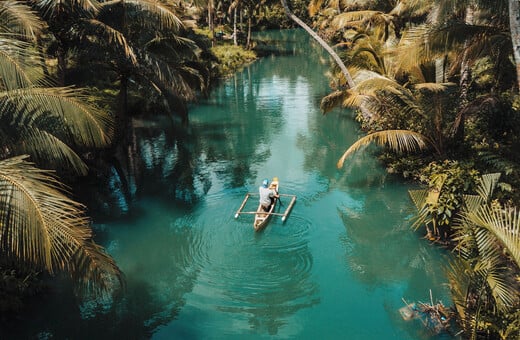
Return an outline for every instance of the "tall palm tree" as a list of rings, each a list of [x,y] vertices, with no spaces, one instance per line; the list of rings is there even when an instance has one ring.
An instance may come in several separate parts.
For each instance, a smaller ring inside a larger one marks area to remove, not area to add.
[[[0,3],[4,10],[0,12],[0,23],[10,23],[1,27],[6,27],[0,34],[0,63],[0,122],[0,157],[4,158],[22,154],[29,154],[43,165],[57,167],[66,165],[81,173],[86,173],[86,165],[77,153],[78,148],[107,146],[111,142],[112,130],[112,120],[109,114],[86,102],[86,94],[83,90],[70,87],[52,87],[52,80],[42,74],[42,66],[44,61],[39,58],[37,51],[31,43],[25,41],[25,35],[15,35],[16,30],[37,35],[43,25],[29,8],[12,1]],[[21,19],[17,21],[11,19],[13,15],[18,15]]]
[[[49,49],[57,59],[57,79],[60,86],[66,86],[66,76],[68,64],[68,56],[75,46],[73,42],[74,32],[78,30],[78,26],[82,18],[89,18],[96,14],[99,7],[99,1],[95,0],[75,1],[49,0],[34,0],[30,2],[33,5],[34,9],[38,11],[47,24],[53,39]]]
[[[26,160],[28,154],[40,164],[53,165],[57,167],[72,168],[80,172],[86,171],[86,166],[74,149],[78,147],[89,147],[106,146],[111,140],[112,121],[109,115],[86,103],[80,89],[51,87],[52,81],[42,75],[41,61],[36,46],[28,42],[30,37],[34,40],[43,24],[27,6],[15,1],[0,2],[0,84],[0,203],[0,251],[2,259],[18,266],[51,272],[65,271],[72,276],[80,292],[99,293],[111,291],[122,284],[122,274],[113,261],[102,249],[92,241],[92,232],[83,206],[67,198],[63,187],[49,171],[40,170]]]
[[[467,0],[462,1],[446,0],[441,0],[434,3],[430,15],[424,25],[410,28],[406,33],[406,43],[407,49],[402,49],[398,59],[404,64],[418,65],[418,61],[422,63],[436,61],[443,66],[437,69],[437,78],[442,80],[447,78],[459,83],[459,93],[456,122],[452,127],[451,135],[460,144],[464,139],[465,134],[464,125],[469,109],[481,100],[472,96],[470,92],[470,87],[473,83],[473,70],[477,61],[487,58],[492,66],[495,82],[490,92],[499,92],[504,90],[503,85],[511,69],[510,55],[511,37],[507,33],[507,5],[505,1]]]
[[[191,40],[186,38],[183,23],[172,7],[164,3],[148,0],[126,0],[103,3],[96,17],[90,21],[91,29],[87,33],[94,45],[101,46],[104,51],[108,50],[112,55],[112,59],[109,64],[116,73],[120,84],[121,105],[119,114],[121,119],[127,116],[128,94],[129,86],[134,83],[141,87],[140,91],[152,89],[172,104],[171,110],[180,114],[186,122],[187,114],[185,107],[185,102],[194,98],[197,91],[203,91],[207,85],[205,71],[199,59],[201,49]],[[103,55],[99,55],[99,66],[106,65]],[[118,42],[115,47],[111,42]]]

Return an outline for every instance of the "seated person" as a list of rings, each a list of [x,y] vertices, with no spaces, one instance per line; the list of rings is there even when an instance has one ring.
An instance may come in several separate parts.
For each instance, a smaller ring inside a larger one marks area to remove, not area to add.
[[[280,197],[274,188],[269,188],[269,183],[268,179],[264,179],[261,186],[259,187],[260,203],[261,204],[264,211],[269,212],[270,208],[274,201],[275,196],[276,198]]]

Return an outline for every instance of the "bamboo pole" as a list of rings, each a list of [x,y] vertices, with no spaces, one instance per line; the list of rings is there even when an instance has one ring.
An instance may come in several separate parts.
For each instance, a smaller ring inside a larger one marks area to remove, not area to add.
[[[237,212],[237,214],[257,214],[262,215],[262,214],[267,216],[268,215],[284,216],[286,214],[276,213],[260,212],[246,211],[248,212]]]
[[[250,195],[248,192],[245,197],[241,205],[237,211],[235,215],[235,219],[238,218],[238,217],[241,212],[241,211],[245,205]]]
[[[296,200],[296,196],[293,196],[289,205],[286,210],[284,214],[283,213],[282,222],[284,222],[285,221]]]

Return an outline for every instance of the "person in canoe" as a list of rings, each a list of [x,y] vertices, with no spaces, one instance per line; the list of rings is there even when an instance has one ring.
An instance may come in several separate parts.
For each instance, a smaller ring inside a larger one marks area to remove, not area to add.
[[[274,198],[279,198],[279,196],[277,192],[274,188],[270,188],[269,185],[269,181],[268,179],[264,179],[261,186],[259,188],[260,204],[261,204],[264,211],[269,212],[270,208],[273,203]]]

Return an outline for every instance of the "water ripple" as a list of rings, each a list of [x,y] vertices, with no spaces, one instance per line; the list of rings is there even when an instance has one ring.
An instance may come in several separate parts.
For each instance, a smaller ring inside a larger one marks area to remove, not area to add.
[[[252,226],[252,216],[242,217],[236,220],[223,212],[217,212],[213,211],[198,217],[197,223],[204,226],[203,239],[200,244],[207,248],[205,256],[196,258],[202,268],[190,299],[191,303],[202,309],[216,309],[232,313],[248,313],[250,323],[259,326],[269,324],[272,328],[297,310],[317,303],[317,294],[318,288],[312,277],[313,257],[308,245],[308,231],[312,222],[297,215],[293,215],[283,224],[279,218],[274,218],[263,232],[254,232]]]

